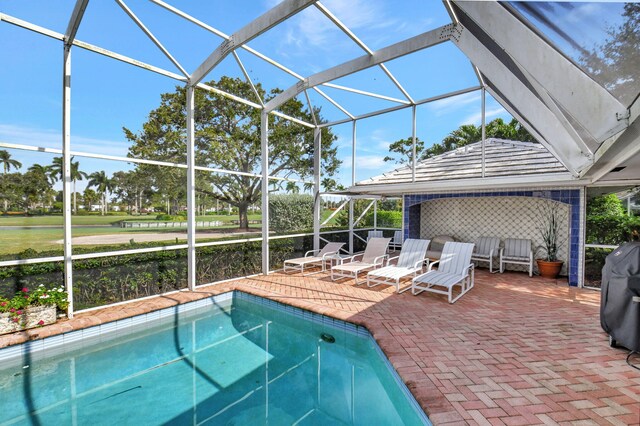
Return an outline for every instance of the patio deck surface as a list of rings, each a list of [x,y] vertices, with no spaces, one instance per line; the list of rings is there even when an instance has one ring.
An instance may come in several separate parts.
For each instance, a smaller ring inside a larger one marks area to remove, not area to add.
[[[324,274],[307,277],[279,273],[199,288],[196,292],[186,291],[79,314],[74,318],[46,327],[0,337],[0,347],[111,321],[236,289],[366,326],[374,337],[434,424],[508,425],[561,424],[584,425],[593,424],[640,425],[640,373],[625,363],[626,350],[609,348],[606,335],[599,326],[599,292],[568,287],[565,281],[546,280],[521,273],[490,274],[482,269],[476,273],[476,286],[455,304],[448,304],[444,296],[423,293],[415,297],[408,292],[398,295],[389,286],[355,287],[351,279],[334,283]]]

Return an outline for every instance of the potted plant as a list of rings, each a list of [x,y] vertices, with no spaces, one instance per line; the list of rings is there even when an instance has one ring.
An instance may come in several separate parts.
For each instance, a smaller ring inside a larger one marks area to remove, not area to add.
[[[31,328],[42,326],[56,322],[58,311],[65,311],[68,306],[68,295],[63,287],[46,288],[43,284],[32,291],[25,287],[12,298],[8,299],[0,297],[0,334],[4,334]]]
[[[563,261],[557,259],[557,254],[559,242],[559,234],[561,223],[560,213],[557,205],[550,203],[540,211],[540,220],[538,228],[542,238],[543,245],[537,248],[546,254],[541,258],[536,259],[539,273],[542,277],[549,278],[556,278],[562,269]]]

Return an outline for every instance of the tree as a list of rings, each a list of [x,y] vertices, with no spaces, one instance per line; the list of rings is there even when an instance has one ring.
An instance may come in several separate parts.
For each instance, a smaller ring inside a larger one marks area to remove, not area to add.
[[[48,168],[49,174],[51,179],[54,183],[63,179],[63,157],[54,157],[51,164]]]
[[[18,169],[22,167],[22,163],[16,160],[11,158],[11,154],[5,150],[0,150],[0,162],[3,166],[3,174],[7,174],[11,168]]]
[[[150,190],[150,181],[139,170],[132,171],[119,171],[114,173],[112,179],[114,188],[114,192],[120,202],[126,204],[129,215],[134,211],[140,213],[144,202],[148,201],[148,197],[143,197]]]
[[[634,2],[624,3],[622,16],[625,20],[616,27],[612,27],[607,31],[608,37],[602,44],[594,46],[590,51],[583,51],[579,61],[591,75],[616,97],[627,100],[629,105],[638,94],[638,83],[640,79],[640,29],[640,3]]]
[[[22,197],[23,175],[20,173],[9,173],[0,175],[0,199],[2,199],[4,207],[4,211],[8,211],[10,206],[21,205],[22,201]]]
[[[389,147],[389,151],[400,155],[398,158],[390,156],[386,156],[384,159],[385,162],[393,161],[398,164],[412,163],[413,147],[413,137],[408,137],[408,138],[399,140],[391,143]],[[424,148],[424,142],[417,138],[416,139],[416,152],[418,156]]]
[[[22,167],[22,164],[16,160],[11,158],[11,154],[5,150],[0,150],[0,161],[3,166],[3,175],[6,175],[12,167],[18,169]],[[8,208],[8,202],[9,202],[7,198],[5,198],[4,203],[4,211],[6,212]]]
[[[74,162],[74,157],[72,156],[70,160],[70,175],[73,186],[72,190],[73,194],[73,213],[77,213],[77,201],[76,184],[78,180],[82,180],[88,177],[88,174],[79,169],[79,161]],[[49,173],[53,182],[60,180],[63,180],[63,172],[64,170],[63,157],[54,157],[52,164],[49,168]]]
[[[453,131],[440,142],[423,151],[421,159],[430,158],[482,140],[482,127],[471,124],[466,124]],[[536,142],[535,138],[514,118],[509,123],[505,123],[502,118],[496,118],[487,124],[485,130],[487,138],[494,138],[532,142]]]
[[[86,188],[83,193],[83,201],[85,208],[86,211],[91,211],[91,206],[94,204],[99,200],[98,196],[95,191],[89,188]]]
[[[108,177],[104,171],[98,171],[100,172],[95,172],[89,175],[88,187],[95,187],[98,194],[101,198],[101,214],[105,216],[107,209],[108,194],[113,188],[113,181]]]
[[[234,101],[209,91],[195,90],[195,135],[196,165],[247,173],[259,173],[261,165],[260,120],[260,110]],[[128,156],[184,164],[186,160],[186,91],[184,87],[176,87],[175,92],[162,94],[160,106],[150,112],[148,121],[143,124],[142,131],[136,134],[124,127],[125,136],[132,144]],[[313,130],[270,114],[269,119],[269,142],[270,152],[268,165],[271,175],[306,177],[313,175]],[[198,170],[196,190],[200,193],[238,208],[241,228],[248,228],[248,208],[259,201],[261,196],[261,179],[245,175],[229,174]],[[176,202],[185,198],[184,192],[186,176],[184,169],[172,168],[141,164],[138,168],[150,176],[153,186]],[[331,177],[336,173],[340,163],[336,156],[335,137],[328,128],[322,128],[322,167],[324,176]],[[212,81],[207,84],[245,98],[255,96],[248,82],[223,76],[219,81]],[[279,111],[311,123],[311,113],[304,109],[304,104],[293,98],[281,106]],[[259,83],[255,88],[266,103],[281,91],[276,88],[267,94]],[[322,122],[319,109],[314,111],[317,119]]]
[[[50,174],[50,166],[43,166],[40,164],[36,163],[34,164],[28,168],[28,171],[43,176],[43,177],[51,186],[55,182],[51,175]]]
[[[22,183],[22,193],[26,198],[26,208],[35,208],[39,205],[43,208],[51,202],[54,194],[47,176],[39,168],[27,171],[23,176]]]
[[[79,161],[74,162],[73,159],[75,157],[71,157],[70,170],[70,175],[73,185],[73,214],[77,213],[77,201],[76,182],[83,179],[88,178],[88,173],[84,172],[79,169]]]

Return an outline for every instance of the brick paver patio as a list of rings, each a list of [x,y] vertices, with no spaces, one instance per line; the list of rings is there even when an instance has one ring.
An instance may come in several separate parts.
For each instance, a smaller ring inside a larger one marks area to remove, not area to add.
[[[393,294],[393,287],[354,287],[352,279],[334,283],[325,275],[304,277],[279,273],[204,287],[195,292],[182,291],[168,295],[76,315],[76,318],[38,329],[0,337],[0,347],[32,339],[86,327],[236,289],[244,291],[363,325],[368,328],[434,424],[507,425],[560,424],[584,425],[595,424],[640,425],[640,373],[625,363],[626,350],[609,348],[606,335],[599,326],[599,292],[569,288],[564,281],[547,280],[518,273],[492,274],[482,270],[476,272],[476,287],[452,306],[447,303],[444,296],[423,293],[418,296]]]

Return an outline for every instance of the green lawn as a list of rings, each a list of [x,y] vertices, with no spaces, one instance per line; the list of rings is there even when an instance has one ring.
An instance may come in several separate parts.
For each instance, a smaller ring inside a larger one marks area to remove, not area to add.
[[[156,221],[156,215],[145,215],[137,216],[125,215],[111,216],[92,215],[88,216],[72,216],[72,225],[108,225],[125,220],[128,221]],[[62,215],[48,216],[34,216],[30,217],[14,216],[0,216],[0,226],[48,226],[57,225],[62,226],[63,222]],[[208,215],[195,217],[199,221],[216,221],[229,222],[239,219],[237,215]],[[249,220],[261,220],[261,215],[249,215]]]
[[[0,255],[5,254],[18,253],[30,248],[40,252],[50,250],[61,249],[62,245],[55,242],[63,239],[62,216],[4,217],[0,215],[0,227],[30,227],[43,226],[42,228],[17,229],[1,229],[0,240]],[[78,237],[95,235],[128,234],[134,236],[138,233],[167,233],[184,232],[185,228],[139,228],[133,229],[114,226],[106,226],[123,220],[140,221],[155,221],[155,215],[141,216],[108,216],[93,215],[89,216],[73,216],[72,221],[72,237]],[[211,221],[216,220],[224,222],[223,226],[207,229],[226,230],[232,230],[238,226],[229,222],[237,220],[238,216],[214,215],[198,216],[197,220]],[[249,220],[260,220],[262,215],[249,215]],[[322,215],[324,220],[332,212],[324,211]],[[260,229],[261,225],[251,225],[252,228]],[[51,228],[45,226],[56,226]]]

